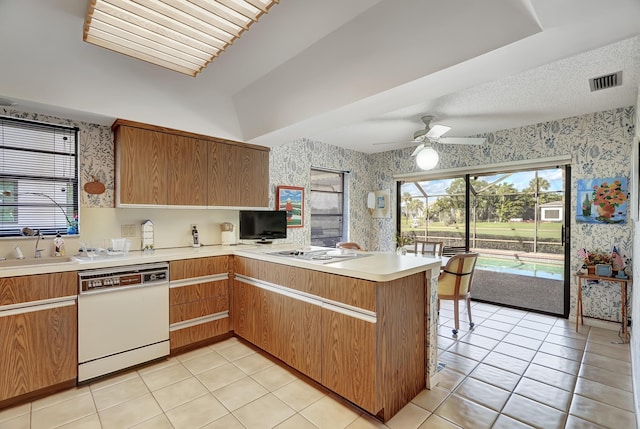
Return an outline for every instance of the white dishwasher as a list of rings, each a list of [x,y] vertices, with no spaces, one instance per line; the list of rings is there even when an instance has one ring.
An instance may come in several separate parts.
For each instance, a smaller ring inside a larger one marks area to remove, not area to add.
[[[167,356],[169,352],[169,271],[168,263],[158,263],[127,266],[83,271],[79,273],[78,317],[78,382],[82,382],[149,361]]]

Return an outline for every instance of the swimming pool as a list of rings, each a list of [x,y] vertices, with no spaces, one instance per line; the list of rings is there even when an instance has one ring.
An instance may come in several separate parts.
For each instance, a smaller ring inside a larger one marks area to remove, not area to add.
[[[557,264],[523,261],[516,259],[511,259],[482,256],[477,259],[476,268],[487,271],[501,272],[505,273],[556,280],[563,280],[564,276],[564,268],[562,264]]]

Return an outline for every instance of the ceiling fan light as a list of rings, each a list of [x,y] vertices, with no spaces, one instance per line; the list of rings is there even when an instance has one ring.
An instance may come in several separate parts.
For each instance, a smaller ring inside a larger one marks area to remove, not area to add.
[[[439,156],[437,152],[431,147],[427,146],[418,153],[416,157],[416,162],[419,168],[423,170],[431,170],[437,165],[439,160]]]

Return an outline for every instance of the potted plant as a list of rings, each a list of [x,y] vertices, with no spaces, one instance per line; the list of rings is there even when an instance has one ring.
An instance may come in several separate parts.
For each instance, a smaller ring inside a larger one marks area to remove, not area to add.
[[[395,239],[396,247],[396,253],[400,255],[406,255],[407,251],[406,246],[413,244],[415,237],[415,233],[411,232],[404,234],[400,233],[396,235]]]

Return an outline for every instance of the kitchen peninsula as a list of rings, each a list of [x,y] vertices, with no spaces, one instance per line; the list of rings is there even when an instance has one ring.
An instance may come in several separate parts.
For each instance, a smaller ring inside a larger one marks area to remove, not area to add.
[[[384,421],[388,420],[421,391],[434,385],[437,362],[436,329],[437,323],[437,291],[432,286],[439,272],[440,260],[417,256],[400,256],[390,253],[367,253],[352,257],[336,258],[330,262],[307,260],[279,255],[282,250],[293,249],[293,245],[276,245],[260,246],[241,245],[237,246],[210,246],[198,248],[158,249],[152,253],[132,252],[126,257],[61,262],[60,264],[25,265],[0,269],[0,283],[13,288],[18,287],[17,279],[60,272],[70,275],[65,283],[75,283],[76,272],[93,269],[163,261],[172,263],[183,260],[228,257],[229,288],[224,288],[229,304],[224,330],[250,342]],[[64,375],[57,386],[69,387],[71,375]],[[71,324],[67,333],[59,332],[64,337],[76,335],[76,325]],[[212,283],[222,293],[220,280]],[[54,391],[38,384],[41,392]],[[211,271],[221,271],[220,267],[211,267]],[[4,404],[16,402],[9,399]],[[62,295],[71,295],[71,290]]]

